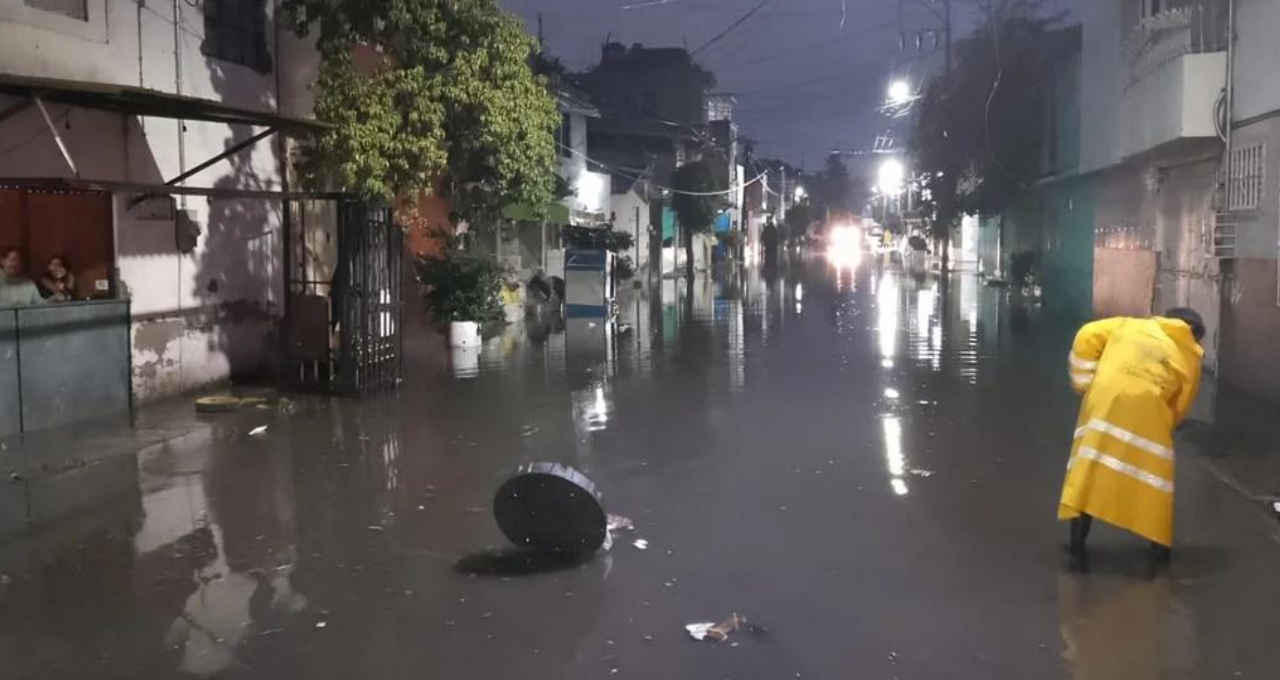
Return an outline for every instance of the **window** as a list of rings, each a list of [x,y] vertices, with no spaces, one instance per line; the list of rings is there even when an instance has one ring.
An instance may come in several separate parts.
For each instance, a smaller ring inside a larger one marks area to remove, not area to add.
[[[89,18],[88,7],[88,0],[24,0],[24,4],[29,7],[62,15],[69,18],[87,22]]]
[[[203,4],[205,37],[202,46],[202,53],[210,57],[246,66],[262,73],[272,71],[272,59],[267,47],[266,32],[267,26],[265,0],[206,0]]]
[[[1228,164],[1227,208],[1231,211],[1254,210],[1260,206],[1265,196],[1265,166],[1266,146],[1262,142],[1233,149]]]

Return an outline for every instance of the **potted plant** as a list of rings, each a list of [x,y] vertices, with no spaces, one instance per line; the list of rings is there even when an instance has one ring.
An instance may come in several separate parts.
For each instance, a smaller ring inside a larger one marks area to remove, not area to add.
[[[482,325],[502,320],[504,316],[500,295],[502,280],[502,268],[492,256],[462,248],[456,238],[447,238],[438,254],[419,256],[416,265],[418,278],[423,287],[424,300],[428,309],[437,323],[448,324],[447,333],[450,347],[478,347],[481,338],[480,331]]]

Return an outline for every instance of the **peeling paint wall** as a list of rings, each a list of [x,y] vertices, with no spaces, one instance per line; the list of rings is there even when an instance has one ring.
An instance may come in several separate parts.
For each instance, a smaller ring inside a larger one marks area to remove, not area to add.
[[[190,221],[148,214],[133,205],[134,194],[116,193],[114,224],[85,226],[113,230],[120,289],[132,301],[133,383],[136,398],[141,403],[230,378],[268,376],[275,370],[283,292],[281,201],[272,199],[176,198],[174,207],[192,217]],[[21,0],[0,0],[0,71],[19,75],[129,85],[220,102],[234,107],[297,116],[310,115],[314,94],[307,81],[315,76],[318,59],[312,40],[300,40],[274,26],[273,2],[265,3],[265,36],[273,67],[267,73],[205,55],[203,3],[90,2],[90,21],[78,26],[75,20],[23,6]],[[83,179],[161,184],[262,130],[257,127],[150,118],[50,105],[50,112]],[[75,177],[37,109],[26,109],[0,125],[0,167],[8,177]],[[270,137],[188,179],[187,186],[235,190],[282,190],[280,147]],[[0,109],[16,101],[0,95]]]
[[[1213,217],[1213,202],[1221,144],[1215,140],[1181,142],[1090,176],[1096,192],[1094,288],[1094,312],[1098,317],[1116,314],[1146,315],[1176,306],[1190,306],[1198,310],[1206,321],[1205,362],[1209,370],[1217,370],[1221,284],[1217,260],[1211,254],[1209,232]]]
[[[1280,402],[1280,363],[1276,347],[1276,339],[1280,337],[1280,311],[1276,307],[1277,264],[1273,259],[1243,258],[1229,262],[1222,310],[1221,375],[1224,381],[1249,393],[1274,402]]]

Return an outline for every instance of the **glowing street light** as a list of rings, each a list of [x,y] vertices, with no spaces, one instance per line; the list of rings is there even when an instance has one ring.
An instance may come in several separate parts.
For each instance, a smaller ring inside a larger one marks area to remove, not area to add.
[[[796,201],[800,201],[806,196],[806,192],[803,186],[797,186],[795,189],[794,196]]]
[[[877,187],[881,193],[888,195],[896,195],[902,191],[905,178],[905,167],[901,161],[895,158],[888,158],[882,162],[879,168],[877,178]]]
[[[913,98],[913,94],[911,86],[906,80],[895,80],[890,83],[887,94],[888,95],[887,102],[891,105],[900,105],[908,103]]]

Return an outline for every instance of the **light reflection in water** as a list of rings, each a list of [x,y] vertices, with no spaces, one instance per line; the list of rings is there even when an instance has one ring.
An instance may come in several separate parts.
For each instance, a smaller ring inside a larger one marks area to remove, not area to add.
[[[902,436],[902,426],[900,418],[896,416],[883,416],[882,421],[886,461],[888,470],[891,476],[891,487],[897,495],[905,495],[908,491],[904,478],[906,471],[906,463],[903,451]]]
[[[898,278],[895,274],[885,271],[878,280],[876,291],[876,302],[879,345],[882,358],[882,364],[887,361],[892,366],[892,360],[896,353],[899,318],[899,283]]]

